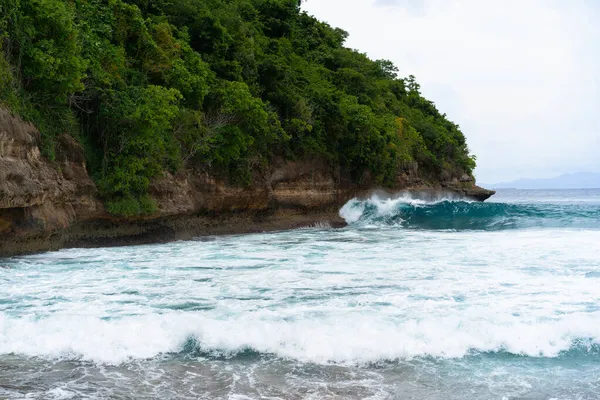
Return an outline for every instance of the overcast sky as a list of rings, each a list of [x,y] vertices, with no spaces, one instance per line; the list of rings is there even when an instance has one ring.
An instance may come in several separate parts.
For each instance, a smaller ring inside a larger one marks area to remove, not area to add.
[[[491,183],[526,177],[550,177],[564,173],[584,171],[600,172],[600,0],[305,0],[303,8],[312,15],[350,33],[346,46],[359,50],[374,59],[386,58],[394,62],[403,77],[414,74],[421,85],[424,96],[435,102],[440,110],[461,126],[471,149],[478,159],[477,181]]]

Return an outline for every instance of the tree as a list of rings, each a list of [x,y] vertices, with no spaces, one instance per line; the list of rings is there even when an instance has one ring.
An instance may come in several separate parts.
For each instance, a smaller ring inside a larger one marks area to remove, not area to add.
[[[426,179],[435,180],[472,173],[475,164],[460,128],[437,110],[435,104],[422,96],[416,77],[398,78],[398,69],[390,60],[371,60],[364,54],[343,46],[349,33],[320,21],[300,10],[300,0],[5,0],[0,3],[0,102],[36,125],[41,133],[43,154],[51,158],[56,135],[68,133],[85,144],[87,165],[111,213],[130,215],[152,212],[153,204],[147,193],[151,181],[164,170],[174,172],[181,168],[203,169],[237,184],[251,184],[254,176],[265,175],[276,158],[323,157],[356,182],[369,178],[383,185],[393,185],[399,170],[406,163],[415,163]]]
[[[397,74],[399,70],[391,61],[383,59],[382,59],[375,61],[381,72],[382,77],[384,78],[391,79],[395,79],[397,78]]]

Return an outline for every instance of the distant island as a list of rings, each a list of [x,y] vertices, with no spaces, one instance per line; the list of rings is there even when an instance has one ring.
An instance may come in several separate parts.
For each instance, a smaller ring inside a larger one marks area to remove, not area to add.
[[[582,172],[561,175],[553,178],[539,179],[519,179],[514,181],[497,183],[495,184],[486,184],[483,186],[495,189],[552,189],[579,189],[600,188],[600,173]]]

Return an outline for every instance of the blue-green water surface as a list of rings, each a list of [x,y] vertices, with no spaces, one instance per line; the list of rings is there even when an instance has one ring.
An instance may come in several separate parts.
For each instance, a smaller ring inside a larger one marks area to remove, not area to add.
[[[324,226],[276,233],[214,237],[168,244],[98,249],[75,249],[0,260],[0,399],[520,399],[600,399],[600,190],[572,190],[568,191],[502,191],[485,204],[449,199],[425,202],[403,196],[350,201],[340,212],[350,226],[336,230]]]

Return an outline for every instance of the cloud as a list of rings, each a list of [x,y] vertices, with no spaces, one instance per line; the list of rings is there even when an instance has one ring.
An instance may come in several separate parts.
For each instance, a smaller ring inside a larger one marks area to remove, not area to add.
[[[490,182],[527,177],[547,177],[561,173],[587,170],[600,172],[600,114],[597,109],[600,104],[600,54],[597,50],[600,29],[595,22],[600,15],[599,9],[587,0],[560,1],[556,0],[515,0],[493,1],[471,0],[393,0],[358,1],[336,0],[307,0],[303,7],[311,14],[349,32],[348,46],[367,53],[370,57],[390,59],[397,65],[403,77],[413,73],[421,84],[423,93],[463,129],[471,149],[478,157],[477,177],[479,181]]]
[[[409,11],[416,14],[422,14],[425,9],[425,0],[375,0],[374,6],[391,7],[400,7],[404,8]]]

